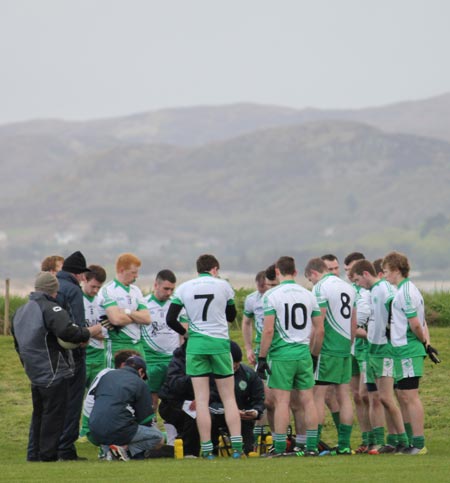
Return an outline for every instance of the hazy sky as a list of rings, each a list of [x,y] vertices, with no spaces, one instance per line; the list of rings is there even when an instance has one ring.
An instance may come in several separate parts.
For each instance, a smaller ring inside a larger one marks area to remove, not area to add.
[[[450,91],[450,1],[444,0],[0,0],[0,123],[39,118],[87,119],[123,115],[168,107],[254,102],[299,107],[343,108],[374,106],[404,100],[425,98]]]

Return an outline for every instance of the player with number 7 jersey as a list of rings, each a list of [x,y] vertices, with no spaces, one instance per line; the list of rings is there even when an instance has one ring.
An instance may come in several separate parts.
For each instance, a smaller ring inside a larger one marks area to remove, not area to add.
[[[189,339],[188,352],[192,354],[213,354],[230,351],[228,323],[225,315],[227,306],[234,305],[234,291],[227,281],[217,278],[208,273],[200,273],[198,277],[182,284],[177,288],[172,299],[171,303],[185,308],[189,324],[188,333]]]
[[[210,397],[209,376],[213,375],[223,403],[233,451],[232,458],[242,457],[242,442],[240,417],[234,394],[234,375],[227,322],[232,322],[236,316],[233,290],[228,282],[218,278],[220,264],[214,255],[203,254],[196,261],[198,277],[180,285],[176,290],[166,317],[167,326],[184,336],[187,330],[176,320],[183,306],[189,320],[186,356],[186,374],[192,377],[192,381],[197,409],[197,422],[201,444],[201,456],[206,459],[213,459],[213,444],[211,440],[211,418],[209,412],[209,401]]]

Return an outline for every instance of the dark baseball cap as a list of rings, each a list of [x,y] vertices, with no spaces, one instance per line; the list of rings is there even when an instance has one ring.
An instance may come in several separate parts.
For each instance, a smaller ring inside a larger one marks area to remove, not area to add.
[[[145,375],[143,379],[146,380],[148,379],[147,374],[147,367],[145,362],[143,358],[135,355],[130,357],[125,361],[125,366],[129,366],[135,368],[136,370],[141,369],[145,370],[144,371]]]

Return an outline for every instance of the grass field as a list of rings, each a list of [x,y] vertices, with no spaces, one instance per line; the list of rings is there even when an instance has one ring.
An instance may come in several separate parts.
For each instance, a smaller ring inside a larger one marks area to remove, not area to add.
[[[29,384],[14,350],[12,337],[0,337],[1,366],[0,373],[0,481],[16,482],[35,481],[59,481],[64,483],[73,481],[124,482],[246,482],[290,482],[301,481],[330,482],[347,481],[362,482],[366,481],[405,482],[450,482],[450,458],[448,454],[450,423],[449,371],[450,367],[450,327],[436,327],[431,329],[432,342],[439,350],[443,362],[437,366],[426,360],[426,372],[421,388],[422,399],[426,410],[425,432],[428,455],[419,457],[387,455],[382,456],[357,455],[349,457],[336,457],[267,459],[249,458],[245,460],[218,459],[213,461],[191,460],[153,460],[128,462],[98,462],[96,449],[88,443],[78,445],[79,455],[88,457],[88,462],[26,463],[25,457],[28,429],[31,413],[31,405]],[[322,438],[329,443],[335,443],[335,432],[331,421],[327,420]],[[359,444],[359,430],[355,424],[352,442],[355,447]],[[240,332],[234,331],[232,337],[241,343]]]

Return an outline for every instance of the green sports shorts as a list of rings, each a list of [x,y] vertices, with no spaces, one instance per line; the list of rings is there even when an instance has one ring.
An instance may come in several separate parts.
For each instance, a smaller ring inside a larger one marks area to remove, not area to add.
[[[351,375],[353,376],[351,377],[360,375],[362,371],[361,370],[361,365],[362,361],[358,360],[354,355],[351,355]]]
[[[368,378],[367,382],[374,383],[376,379],[383,377],[388,377],[395,378],[394,358],[384,357],[375,357],[373,358],[369,357],[368,366]]]
[[[399,359],[394,359],[394,365],[395,377],[397,381],[407,378],[416,377],[422,377],[423,373],[424,363],[424,356],[420,356],[416,357]]]
[[[147,366],[148,384],[151,392],[158,392],[162,386],[166,378],[168,368],[170,361],[165,361],[165,362],[151,363],[147,362]]]
[[[313,366],[311,357],[309,355],[295,360],[273,360],[269,362],[272,373],[267,379],[267,384],[269,388],[285,390],[289,391],[293,389],[304,390],[312,388],[314,384]]]
[[[230,376],[234,374],[232,357],[230,352],[211,355],[201,354],[187,354],[186,359],[186,374],[193,377],[198,377],[212,374],[216,376],[225,377]]]
[[[333,384],[346,384],[350,382],[352,375],[352,356],[342,357],[334,356],[326,354],[320,354],[315,374],[315,381],[326,382]]]

